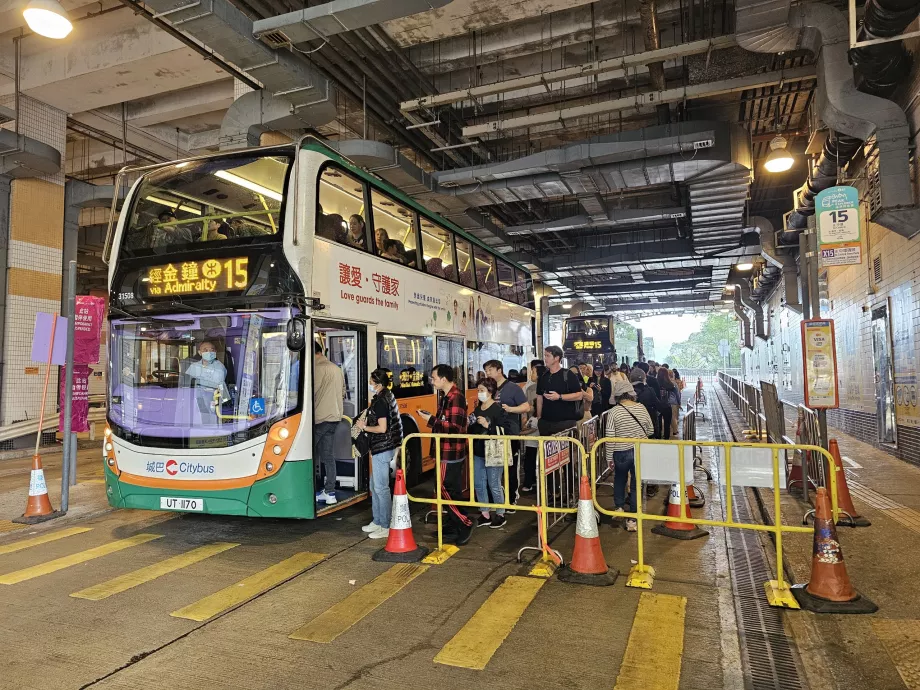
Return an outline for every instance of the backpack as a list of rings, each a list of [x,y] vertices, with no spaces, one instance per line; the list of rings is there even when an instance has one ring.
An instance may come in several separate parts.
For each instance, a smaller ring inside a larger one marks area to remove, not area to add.
[[[568,401],[573,403],[575,407],[575,412],[579,420],[583,418],[585,410],[584,409],[584,401],[585,400],[581,399],[576,401]],[[563,369],[564,373],[563,379],[567,387],[569,376],[574,375],[567,369]],[[579,389],[581,389],[581,383],[579,383]]]

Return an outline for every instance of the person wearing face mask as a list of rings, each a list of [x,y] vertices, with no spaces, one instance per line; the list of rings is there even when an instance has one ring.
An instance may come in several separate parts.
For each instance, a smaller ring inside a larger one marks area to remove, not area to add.
[[[205,340],[198,345],[199,360],[191,362],[186,370],[185,375],[191,378],[196,389],[195,398],[200,401],[198,405],[204,422],[212,424],[217,423],[217,418],[215,404],[217,396],[214,394],[219,391],[219,398],[221,402],[229,398],[225,385],[227,370],[223,363],[217,360],[217,351],[213,342]]]
[[[505,413],[501,404],[494,400],[498,387],[494,378],[487,377],[478,381],[477,392],[478,401],[470,420],[469,433],[482,436],[495,435],[498,428],[506,429]],[[477,500],[481,503],[494,503],[503,504],[505,500],[503,483],[504,467],[487,467],[485,463],[485,440],[474,439],[473,443],[474,459],[474,481]],[[481,508],[481,515],[476,523],[478,528],[486,526],[496,529],[505,525],[504,508],[497,508],[493,517],[489,508]],[[491,491],[492,501],[488,499]]]
[[[372,463],[371,492],[373,520],[361,529],[372,539],[388,538],[391,515],[391,499],[389,483],[390,463],[395,457],[401,445],[403,437],[402,423],[397,402],[390,388],[392,383],[392,372],[385,368],[378,368],[370,374],[369,390],[372,397],[365,420],[360,420],[356,423],[357,427],[369,435]]]

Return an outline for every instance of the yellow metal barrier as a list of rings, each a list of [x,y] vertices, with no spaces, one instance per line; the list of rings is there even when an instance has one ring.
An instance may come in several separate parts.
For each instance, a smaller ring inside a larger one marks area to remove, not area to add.
[[[813,528],[783,525],[781,517],[779,451],[784,450],[803,450],[823,454],[831,464],[834,460],[827,450],[811,445],[744,443],[691,440],[662,440],[606,437],[597,440],[591,448],[591,462],[587,463],[591,473],[592,486],[596,485],[597,452],[604,444],[618,442],[634,444],[636,486],[641,495],[641,445],[678,445],[678,481],[680,501],[680,517],[673,517],[643,512],[641,498],[636,504],[640,507],[636,513],[615,512],[600,505],[594,490],[594,507],[601,513],[612,517],[636,519],[638,524],[637,536],[638,550],[637,564],[633,567],[627,581],[627,586],[650,589],[654,578],[654,569],[645,563],[643,521],[678,522],[727,528],[738,528],[770,532],[775,535],[776,558],[776,579],[764,584],[770,605],[796,609],[800,608],[783,576],[783,533],[813,533]],[[772,453],[772,464],[774,503],[774,525],[767,525],[734,521],[732,510],[732,482],[731,453],[733,448],[770,449]],[[726,488],[725,501],[727,519],[723,521],[682,517],[688,513],[685,481],[685,454],[682,447],[712,447],[724,449],[725,478],[720,477],[720,484]],[[835,523],[839,516],[835,473],[828,473],[833,516]]]
[[[579,440],[572,437],[520,435],[486,436],[426,433],[413,433],[403,438],[401,460],[404,473],[407,454],[405,444],[414,439],[436,439],[434,444],[436,464],[434,497],[420,497],[406,491],[410,501],[432,505],[437,516],[438,549],[426,558],[425,562],[440,563],[457,551],[457,547],[443,544],[443,506],[453,506],[486,509],[501,509],[536,514],[541,554],[541,561],[532,569],[532,574],[546,576],[551,575],[556,565],[560,565],[560,559],[547,543],[548,513],[577,513],[577,508],[540,505],[545,502],[547,483],[545,443],[565,441],[578,451],[578,462],[570,458],[576,473],[583,473],[587,455],[585,447]],[[452,440],[463,439],[467,440],[467,449],[470,497],[475,498],[475,486],[473,440],[500,440],[506,443],[505,458],[511,456],[511,441],[538,441],[538,497],[537,506],[513,505],[508,502],[509,464],[504,462],[503,487],[506,500],[503,504],[481,502],[474,500],[445,500],[442,495],[442,480],[440,471],[441,457],[441,440]]]

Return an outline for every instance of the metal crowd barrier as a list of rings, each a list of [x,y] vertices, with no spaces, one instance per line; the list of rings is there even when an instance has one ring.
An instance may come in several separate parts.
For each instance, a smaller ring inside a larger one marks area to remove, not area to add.
[[[822,455],[832,462],[830,454],[818,446],[786,444],[739,443],[691,440],[638,440],[606,437],[599,439],[591,448],[591,460],[588,464],[593,485],[596,480],[596,454],[605,443],[620,442],[633,443],[635,448],[635,474],[637,487],[645,480],[670,482],[677,487],[680,503],[680,516],[672,516],[644,512],[643,502],[639,502],[637,512],[616,513],[600,504],[594,491],[594,505],[596,510],[613,518],[631,518],[637,520],[637,562],[631,572],[626,585],[650,589],[654,576],[654,569],[645,562],[643,525],[644,521],[677,522],[695,525],[773,532],[776,552],[776,579],[764,584],[770,605],[798,608],[783,574],[783,533],[813,533],[812,527],[784,525],[781,515],[781,491],[785,482],[785,472],[780,470],[779,450],[800,450]],[[720,483],[725,486],[725,520],[717,520],[681,517],[687,514],[686,473],[686,449],[690,448],[691,456],[696,446],[717,448]],[[732,506],[732,490],[733,485],[766,487],[773,489],[774,505],[774,525],[769,525],[734,521]],[[836,479],[830,472],[830,496],[834,521],[839,518]],[[769,484],[763,468],[765,451],[769,453],[771,469]],[[647,455],[651,469],[645,478],[642,471],[643,453]],[[733,482],[732,456],[734,452],[739,463],[738,471]],[[678,473],[673,473],[675,463]]]

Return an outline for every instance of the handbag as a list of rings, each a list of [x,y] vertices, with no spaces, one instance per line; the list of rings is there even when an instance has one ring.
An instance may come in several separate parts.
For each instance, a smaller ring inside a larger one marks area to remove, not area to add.
[[[508,444],[503,440],[504,430],[500,427],[496,427],[495,434],[498,438],[488,439],[484,441],[484,458],[486,467],[504,467],[505,463],[505,449]]]
[[[364,410],[357,416],[352,425],[351,430],[351,434],[354,457],[358,459],[362,458],[368,454],[370,450],[370,440],[368,434],[364,431],[358,428],[357,421],[366,420],[367,410]]]

